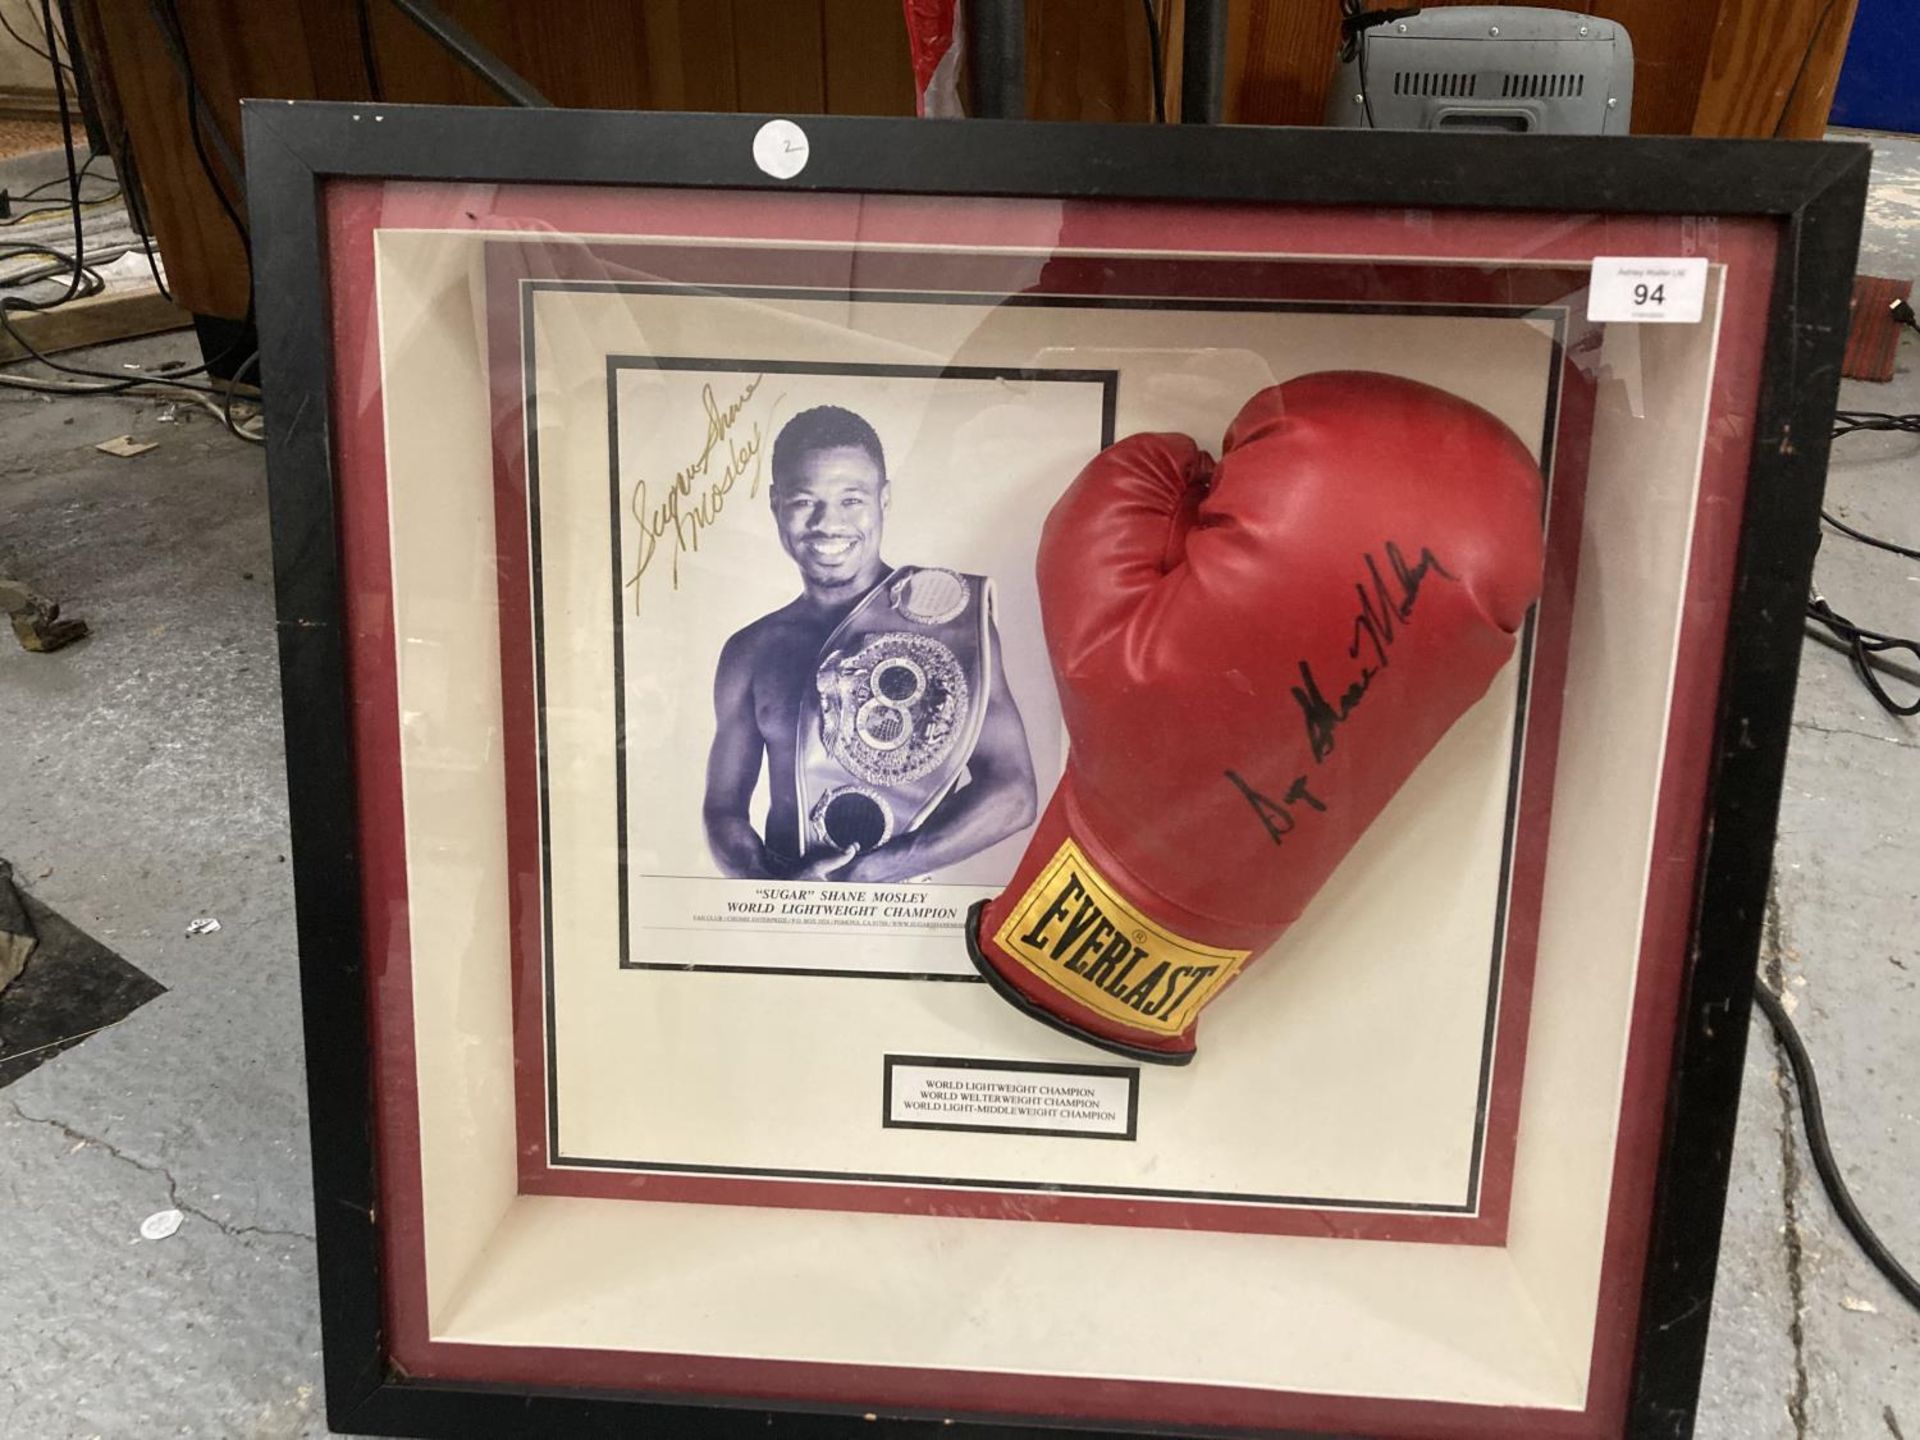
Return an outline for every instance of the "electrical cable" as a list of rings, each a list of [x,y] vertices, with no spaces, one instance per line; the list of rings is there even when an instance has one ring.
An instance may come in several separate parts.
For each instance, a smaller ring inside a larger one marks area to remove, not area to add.
[[[5,316],[5,310],[14,308],[51,309],[53,304],[40,304],[12,299],[0,299],[0,327],[32,359],[60,373],[100,381],[98,385],[85,387],[89,393],[118,393],[135,389],[146,383],[162,383],[181,388],[192,388],[211,395],[219,394],[218,386],[188,379],[207,371],[211,362],[164,372],[141,372],[125,375],[72,365],[50,357],[31,344]]]
[[[1913,549],[1857,529],[1838,519],[1825,509],[1820,512],[1822,520],[1837,531],[1861,543],[1920,562],[1920,550]]]
[[[256,303],[250,233],[214,168],[205,143],[199,117],[202,106],[210,109],[197,79],[176,0],[148,0],[154,18],[161,27],[185,83],[190,138],[200,166],[223,211],[240,241],[243,260],[247,267],[247,304],[238,335],[222,352],[200,368],[208,370],[230,359],[242,346],[244,336],[252,329]],[[244,201],[245,184],[237,159],[230,159],[229,172]],[[231,157],[233,152],[216,129],[215,134],[224,155]]]
[[[1847,1185],[1834,1156],[1826,1128],[1823,1105],[1811,1056],[1780,1000],[1756,977],[1753,990],[1754,998],[1785,1051],[1798,1091],[1808,1146],[1819,1178],[1840,1220],[1870,1261],[1908,1303],[1920,1309],[1920,1285],[1879,1237],[1860,1210]]]
[[[1891,675],[1909,684],[1920,687],[1920,670],[1887,660],[1882,656],[1870,656],[1871,667],[1882,674]],[[1810,619],[1806,623],[1804,633],[1806,638],[1844,655],[1852,656],[1851,645],[1837,636],[1823,629]]]
[[[66,91],[56,72],[56,97],[63,140],[74,225],[74,251],[71,256],[39,246],[29,247],[33,253],[45,253],[71,262],[65,294],[49,300],[34,300],[16,296],[0,297],[0,326],[27,354],[51,368],[115,382],[118,388],[130,388],[131,377],[116,377],[73,367],[49,359],[34,347],[14,326],[8,313],[16,310],[45,311],[78,298],[97,293],[104,283],[85,264],[83,221],[78,196],[80,187],[78,163],[75,156]],[[51,0],[41,0],[42,21],[51,48],[53,32]]]
[[[71,74],[71,64],[58,58],[58,49],[51,35],[48,36],[48,50],[43,50],[20,34],[6,18],[4,7],[0,7],[0,27],[20,45],[42,60],[47,60],[56,67],[56,85],[64,88],[64,78],[59,72],[63,69]]]
[[[1920,715],[1920,670],[1889,657],[1902,650],[1920,662],[1920,641],[1871,629],[1836,611],[1815,587],[1807,600],[1804,630],[1806,636],[1847,656],[1860,680],[1884,711],[1899,718]],[[1920,415],[1864,411],[1837,411],[1832,438],[1868,431],[1920,433]],[[1909,560],[1920,561],[1920,551],[1862,530],[1843,521],[1823,507],[1820,518],[1829,527],[1855,541]],[[1915,698],[1908,702],[1897,701],[1878,677],[1888,675],[1916,688]],[[1898,299],[1888,307],[1896,321],[1920,330],[1910,304]]]
[[[25,223],[37,216],[63,213],[72,207],[67,204],[43,206],[20,212],[0,222],[0,228],[8,228]],[[121,192],[116,189],[108,195],[80,202],[83,209],[88,209],[120,199]]]
[[[57,176],[22,192],[18,198],[24,200],[33,198],[45,191],[67,183],[64,176]],[[87,160],[82,164],[79,172],[82,180],[91,178],[88,173],[91,169],[103,156],[103,152],[91,152]]]
[[[1422,6],[1415,5],[1371,11],[1366,8],[1364,0],[1340,0],[1341,20],[1341,39],[1339,58],[1344,62],[1357,62],[1360,84],[1359,96],[1368,129],[1378,129],[1371,104],[1370,87],[1368,83],[1366,31],[1381,25],[1415,17],[1421,13]]]
[[[19,376],[0,372],[0,387],[21,389],[39,393],[80,396],[137,393],[193,403],[225,423],[224,407],[203,389],[192,389],[158,380],[137,380],[125,390],[109,386],[97,386]],[[239,438],[257,442],[262,438],[260,431],[247,431],[237,419],[230,427]]]
[[[74,267],[67,294],[57,301],[37,302],[14,297],[0,302],[0,321],[7,308],[27,308],[43,310],[73,298],[80,290],[84,268],[82,259],[84,244],[79,196],[80,187],[66,89],[59,71],[59,62],[48,56],[54,70],[54,84],[59,123],[66,160],[66,169],[73,212],[75,243]],[[51,6],[51,0],[40,0],[44,31],[51,51],[56,51]]]
[[[176,303],[167,284],[154,248],[153,231],[140,196],[140,188],[136,183],[125,190],[126,207],[134,230],[138,237],[157,291],[168,304]]]
[[[1343,62],[1358,62],[1360,78],[1360,98],[1369,130],[1374,128],[1371,108],[1367,93],[1363,30],[1364,0],[1340,0],[1341,24],[1341,41],[1338,58]]]
[[[21,192],[12,198],[22,202],[33,200],[56,186],[65,187],[68,182],[63,174]],[[81,203],[89,205],[113,200],[121,195],[121,188],[115,181],[107,181],[110,188],[106,194],[83,198]],[[103,152],[92,152],[79,171],[82,181],[94,178],[87,172],[103,158]],[[50,213],[67,209],[65,204],[38,208],[33,213]],[[0,221],[0,225],[17,223],[27,217],[27,212]]]
[[[1839,1218],[1868,1259],[1909,1303],[1920,1309],[1920,1285],[1889,1250],[1860,1211],[1845,1182],[1831,1148],[1812,1060],[1781,1002],[1756,977],[1754,997],[1786,1053],[1800,1097],[1804,1125],[1815,1168]],[[1920,662],[1920,643],[1866,629],[1837,612],[1816,589],[1807,601],[1808,636],[1847,655],[1860,679],[1884,710],[1899,717],[1920,714],[1920,670],[1887,658],[1888,652],[1904,649]],[[1839,412],[1835,418],[1834,438],[1867,430],[1920,433],[1920,415],[1895,415],[1878,412]],[[1920,560],[1920,552],[1856,529],[1822,509],[1822,521],[1852,539],[1909,559]],[[1889,674],[1917,687],[1916,699],[1904,705],[1893,700],[1875,673]],[[1897,322],[1920,329],[1910,305],[1902,299],[1889,306]]]
[[[1155,10],[1155,0],[1142,0],[1142,8],[1146,19],[1151,73],[1153,118],[1156,122],[1165,123],[1166,116],[1161,38],[1159,23]]]
[[[83,169],[76,160],[65,90],[53,61],[66,163],[66,176],[74,223],[74,254],[39,245],[0,246],[0,253],[43,253],[60,263],[46,275],[67,273],[66,292],[57,298],[37,301],[15,296],[0,296],[0,327],[32,358],[54,370],[85,377],[97,383],[82,384],[0,372],[0,386],[44,393],[91,395],[141,393],[177,396],[211,411],[236,437],[258,444],[264,440],[258,425],[248,429],[235,419],[232,406],[243,375],[258,356],[244,363],[222,390],[187,378],[207,371],[215,361],[160,374],[117,375],[55,361],[38,350],[13,325],[7,312],[18,310],[45,311],[104,289],[104,280],[87,264],[80,192]],[[50,47],[55,47],[51,0],[41,0],[42,22]],[[11,282],[24,283],[17,274]]]
[[[236,437],[254,443],[264,443],[264,436],[257,423],[250,429],[233,415],[233,406],[244,383],[242,378],[257,362],[257,353],[236,370],[236,378],[220,387],[169,377],[173,374],[185,375],[188,371],[166,372],[98,383],[83,383],[0,372],[0,387],[20,389],[39,393],[76,396],[120,395],[140,394],[191,402],[206,410]],[[250,398],[257,402],[257,389]]]
[[[1834,438],[1866,431],[1885,432],[1899,432],[1920,434],[1920,413],[1900,414],[1865,411],[1838,411],[1835,415]]]
[[[171,29],[171,39],[185,81],[190,139],[202,169],[211,184],[220,205],[239,236],[246,251],[251,275],[251,243],[248,228],[218,177],[206,147],[205,136],[200,123],[200,110],[206,100],[197,79],[176,0],[159,0]],[[228,167],[232,180],[244,197],[244,180],[235,167]]]
[[[1889,653],[1903,650],[1920,662],[1920,642],[1867,628],[1834,610],[1817,589],[1809,598],[1806,609],[1808,621],[1826,628],[1839,643],[1833,647],[1847,654],[1857,675],[1879,705],[1890,714],[1901,717],[1920,715],[1920,694],[1906,704],[1895,700],[1876,676],[1876,671],[1897,675],[1903,679],[1915,679],[1914,673],[1906,667],[1885,658]]]
[[[74,257],[54,247],[29,243],[16,244],[0,244],[0,260],[36,256],[45,256],[53,263],[27,267],[0,275],[0,289],[20,288],[73,270]],[[107,264],[130,252],[130,246],[108,253],[105,257],[95,256],[92,264],[83,264],[82,288],[76,298],[86,298],[105,289],[105,281],[92,266],[96,264]]]
[[[175,298],[169,288],[160,266],[159,260],[154,247],[152,237],[143,228],[139,232],[142,250],[157,292],[166,303],[175,304]]]
[[[235,392],[248,372],[257,367],[260,354],[256,351],[237,367],[233,375],[228,381],[220,409],[220,415],[227,429],[239,438],[257,444],[264,443],[264,434],[242,429],[236,422],[233,415]]]
[[[26,352],[26,356],[62,374],[80,377],[98,382],[91,385],[73,387],[71,393],[113,394],[130,392],[148,384],[163,384],[176,389],[186,389],[214,397],[221,393],[220,386],[190,378],[207,372],[208,362],[173,370],[116,375],[111,372],[71,365],[50,357],[35,347],[0,312],[0,325],[12,340]],[[0,300],[0,310],[18,305],[22,308],[42,308],[10,300]],[[0,375],[0,379],[39,378]]]
[[[72,256],[43,247],[31,247],[70,263],[66,293],[54,298],[38,301],[16,296],[0,296],[0,327],[28,356],[51,369],[100,383],[81,387],[16,375],[0,375],[0,381],[15,388],[58,389],[65,393],[123,394],[145,386],[157,385],[210,396],[222,393],[214,386],[187,378],[206,372],[238,348],[237,344],[219,357],[195,366],[162,373],[116,374],[54,360],[35,347],[12,323],[10,312],[23,310],[41,312],[98,292],[104,281],[86,264],[84,228],[79,197],[81,168],[75,154],[65,86],[55,83],[65,153],[67,182],[74,222],[74,248]],[[50,47],[54,45],[51,0],[41,0],[42,25]]]
[[[61,260],[63,269],[72,270],[75,258],[66,252],[37,242],[14,242],[0,241],[0,260],[12,256],[36,254],[54,256]]]
[[[1887,306],[1888,313],[1896,323],[1920,333],[1920,319],[1909,300],[1904,297],[1895,297]]]

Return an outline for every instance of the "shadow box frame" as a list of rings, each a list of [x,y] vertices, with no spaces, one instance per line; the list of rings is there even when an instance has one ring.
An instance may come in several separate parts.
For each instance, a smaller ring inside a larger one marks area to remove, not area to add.
[[[1269,1427],[1050,1412],[896,1391],[851,1406],[701,1385],[631,1392],[612,1385],[419,1376],[395,1359],[377,1121],[386,1082],[373,1056],[370,986],[380,958],[365,901],[370,870],[393,857],[368,843],[355,725],[338,475],[352,420],[334,403],[338,357],[324,194],[334,182],[795,191],[887,196],[1169,202],[1446,212],[1759,219],[1776,235],[1750,448],[1731,582],[1685,948],[1662,1111],[1643,1242],[1645,1261],[1625,1315],[1635,1339],[1605,1433],[1679,1440],[1691,1432],[1704,1353],[1775,822],[1869,158],[1866,146],[1821,143],[1399,134],[1286,129],[803,118],[809,153],[799,174],[777,179],[752,158],[763,116],[507,110],[248,101],[244,113],[260,327],[313,1166],[326,1400],[331,1425],[349,1433],[424,1436],[588,1435],[837,1436],[1036,1435],[1079,1432],[1194,1434],[1402,1433],[1394,1409],[1328,1402]],[[1475,1435],[1471,1406],[1420,1425],[1418,1434]]]

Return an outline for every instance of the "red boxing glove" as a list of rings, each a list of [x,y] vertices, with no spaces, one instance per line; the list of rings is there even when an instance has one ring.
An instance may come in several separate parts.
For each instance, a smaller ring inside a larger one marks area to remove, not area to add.
[[[1097,455],[1052,508],[1036,561],[1044,626],[1071,746],[1064,774],[1006,891],[969,912],[968,947],[983,975],[1010,1001],[1053,1027],[1134,1058],[1182,1064],[1193,1056],[1198,1012],[1291,924],[1415,768],[1507,663],[1542,580],[1542,475],[1523,443],[1492,414],[1436,388],[1376,372],[1320,372],[1257,393],[1228,428],[1217,465],[1185,435],[1137,434]]]

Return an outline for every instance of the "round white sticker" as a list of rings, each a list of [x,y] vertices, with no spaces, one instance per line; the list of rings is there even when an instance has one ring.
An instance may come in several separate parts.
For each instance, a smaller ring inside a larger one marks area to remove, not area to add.
[[[170,1237],[180,1229],[184,1216],[179,1209],[168,1209],[153,1213],[142,1221],[139,1230],[143,1238],[152,1241],[162,1240]]]
[[[752,147],[755,163],[764,173],[779,179],[788,179],[798,174],[806,165],[809,157],[809,143],[805,132],[795,123],[785,118],[767,121],[756,133]]]

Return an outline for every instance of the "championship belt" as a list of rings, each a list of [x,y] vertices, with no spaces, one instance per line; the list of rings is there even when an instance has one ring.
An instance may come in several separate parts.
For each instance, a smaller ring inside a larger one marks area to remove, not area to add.
[[[876,585],[826,640],[816,667],[816,703],[800,707],[796,773],[801,856],[858,845],[863,853],[897,836],[913,832],[951,791],[964,782],[989,701],[992,592],[990,580],[944,569],[902,566]]]

